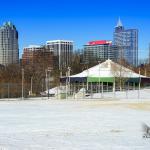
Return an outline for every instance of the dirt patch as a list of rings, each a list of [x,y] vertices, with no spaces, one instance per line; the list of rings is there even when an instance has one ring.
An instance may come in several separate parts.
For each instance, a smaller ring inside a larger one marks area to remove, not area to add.
[[[146,111],[150,111],[150,103],[149,102],[145,102],[143,103],[129,104],[126,106],[133,109],[143,110]]]
[[[109,132],[117,133],[122,132],[122,130],[114,129],[113,129]]]
[[[109,101],[104,100],[106,101],[90,101],[86,102],[88,101],[82,103],[82,107],[83,105],[90,108],[97,108],[106,107],[110,108],[108,107],[126,108],[135,109],[139,110],[150,111],[150,104],[149,100],[148,102],[131,102],[119,101],[115,101],[107,100]]]

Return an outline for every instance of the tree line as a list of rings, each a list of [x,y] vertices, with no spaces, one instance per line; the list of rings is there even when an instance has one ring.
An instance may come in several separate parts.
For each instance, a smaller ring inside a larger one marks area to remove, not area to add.
[[[33,96],[36,95],[36,96],[41,94],[39,93],[46,90],[46,70],[49,66],[48,61],[45,59],[40,58],[39,60],[34,63],[26,65],[23,66],[20,62],[20,64],[12,64],[5,66],[0,66],[0,98],[17,97],[21,97],[22,93],[22,67],[24,70],[24,80],[23,78],[24,86],[24,97],[28,97],[29,93],[30,90],[31,92],[31,83],[32,85],[32,90]],[[97,64],[99,63],[97,62],[85,63],[81,60],[83,60],[83,56],[77,51],[75,51],[72,56],[72,62],[69,67],[71,67],[71,74],[76,74],[80,72]],[[54,80],[50,81],[50,88],[57,86],[60,84],[60,75],[61,73],[64,77],[66,75],[67,67],[60,70],[57,64],[54,63],[53,68],[50,72],[50,77]],[[150,64],[145,64],[138,67],[132,67],[123,60],[119,62],[122,65],[131,69],[138,73],[139,73],[139,67],[140,69],[140,73],[143,75],[150,76]],[[123,81],[119,80],[121,85]]]

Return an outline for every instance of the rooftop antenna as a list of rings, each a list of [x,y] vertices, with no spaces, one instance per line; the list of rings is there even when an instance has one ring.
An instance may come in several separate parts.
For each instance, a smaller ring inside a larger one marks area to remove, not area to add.
[[[123,27],[123,25],[121,21],[120,17],[119,17],[117,25],[117,27]]]

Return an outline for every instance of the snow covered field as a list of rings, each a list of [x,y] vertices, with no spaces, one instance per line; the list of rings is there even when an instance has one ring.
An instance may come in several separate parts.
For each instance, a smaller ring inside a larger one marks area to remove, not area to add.
[[[143,138],[142,123],[147,123],[145,124],[150,125],[150,100],[142,101],[144,102],[134,101],[132,102],[128,100],[100,101],[96,100],[92,101],[86,100],[79,101],[67,100],[29,100],[23,101],[0,101],[0,150],[146,150],[150,149],[150,139]]]
[[[140,92],[137,90],[132,90],[122,91],[118,91],[114,94],[113,92],[104,92],[103,97],[106,98],[112,98],[114,97],[118,99],[131,99],[133,100],[142,99],[146,100],[147,98],[149,101],[150,97],[150,89],[141,89]],[[93,97],[94,98],[101,98],[101,94],[97,93],[98,94],[94,94]]]

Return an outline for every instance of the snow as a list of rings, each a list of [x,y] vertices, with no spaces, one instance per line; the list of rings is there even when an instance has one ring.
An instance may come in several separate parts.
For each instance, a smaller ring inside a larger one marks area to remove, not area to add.
[[[138,90],[130,90],[122,91],[118,91],[114,93],[115,92],[104,92],[103,95],[104,98],[113,98],[125,100],[129,99],[127,100],[133,100],[131,101],[136,100],[149,100],[150,98],[150,89],[141,89],[140,91]],[[91,96],[89,97],[92,98],[101,98],[102,96],[102,94],[98,93],[96,93]]]
[[[143,137],[142,124],[145,123],[150,126],[150,117],[149,113],[150,109],[150,89],[144,89],[140,91],[140,99],[136,99],[138,92],[137,90],[125,92],[117,92],[113,99],[113,92],[104,93],[104,99],[98,99],[102,94],[94,94],[92,99],[88,98],[83,100],[69,100],[71,99],[63,100],[55,100],[51,98],[48,101],[47,98],[34,98],[26,100],[16,99],[9,99],[14,101],[0,101],[0,149],[9,149],[13,150],[28,149],[45,150],[49,149],[60,150],[58,149],[71,150],[75,150],[79,149],[84,150],[104,150],[116,149],[125,150],[136,149],[145,150],[149,149],[150,145],[150,139],[144,139]]]
[[[143,122],[150,126],[150,100],[139,102],[140,101],[129,102],[129,100],[113,100],[109,101],[97,100],[93,101],[85,100],[54,100],[50,99],[50,100],[38,98],[38,99],[31,100],[1,101],[0,104],[0,149],[9,150],[77,150],[134,150],[132,149],[141,150],[145,150],[149,149],[150,145],[150,139],[144,139],[143,137],[142,124]]]
[[[78,74],[73,75],[69,76],[72,78],[77,77],[103,77],[101,78],[106,77],[118,77],[122,76],[120,77],[135,78],[139,78],[139,77],[143,78],[147,78],[148,77],[138,74],[131,70],[112,61],[109,59],[104,62],[93,67],[89,68]]]

